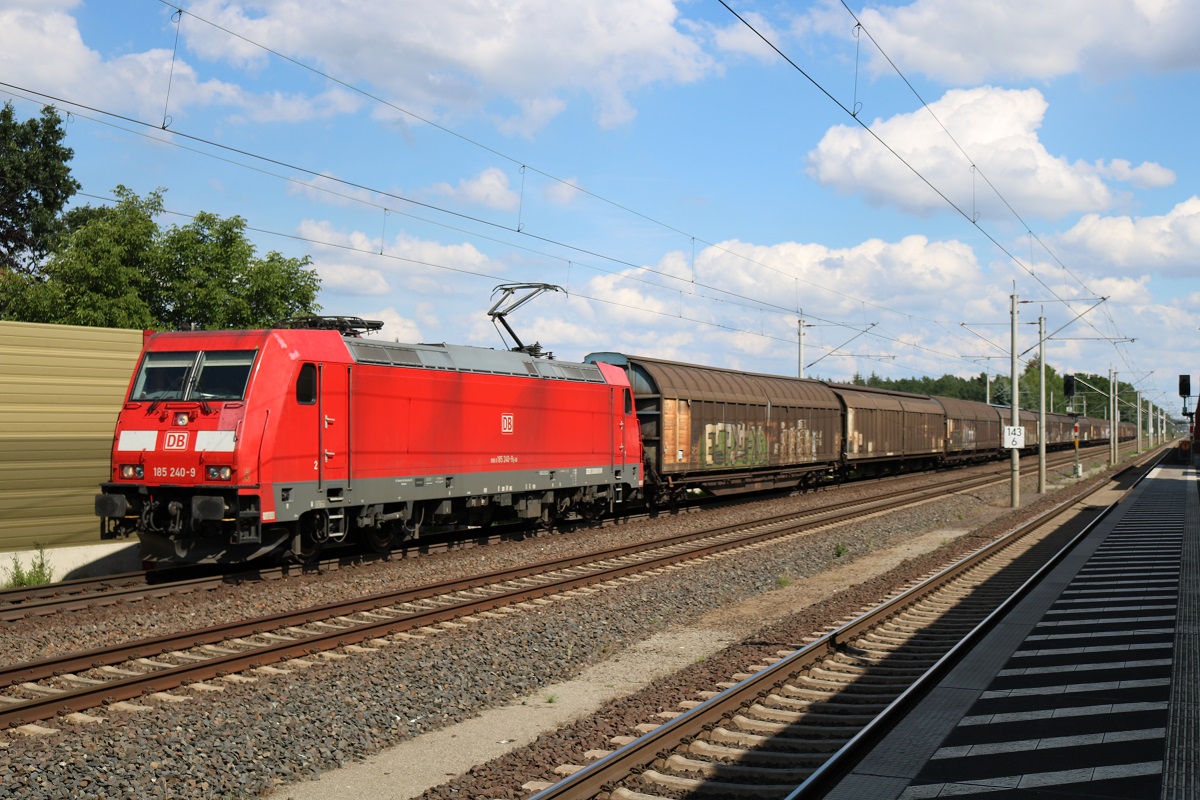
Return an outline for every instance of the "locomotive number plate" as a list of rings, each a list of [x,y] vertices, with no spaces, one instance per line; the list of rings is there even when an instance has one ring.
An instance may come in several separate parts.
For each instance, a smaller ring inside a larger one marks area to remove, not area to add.
[[[154,467],[152,473],[155,478],[195,478],[197,471],[195,467],[188,468],[180,467],[174,467],[170,468],[164,467]]]

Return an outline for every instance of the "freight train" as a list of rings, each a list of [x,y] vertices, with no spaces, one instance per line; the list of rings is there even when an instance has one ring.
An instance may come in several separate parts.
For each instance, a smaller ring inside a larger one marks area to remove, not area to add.
[[[997,458],[1009,411],[981,403],[697,366],[615,353],[594,353],[578,364],[515,352],[453,345],[388,343],[364,336],[382,324],[343,317],[313,318],[267,330],[167,332],[148,336],[115,427],[110,477],[94,500],[102,539],[139,536],[145,560],[168,563],[232,563],[268,556],[310,560],[327,543],[363,543],[384,552],[434,526],[484,526],[509,520],[547,528],[563,522],[595,519],[638,504],[669,506],[693,496],[778,487],[810,487],[851,478]],[[1065,446],[1073,442],[1073,417],[1048,414],[1047,446]],[[1109,440],[1108,421],[1080,419],[1078,437],[1084,444]],[[1035,414],[1021,411],[1027,447],[1038,447]],[[1133,426],[1121,425],[1118,436],[1133,436]]]

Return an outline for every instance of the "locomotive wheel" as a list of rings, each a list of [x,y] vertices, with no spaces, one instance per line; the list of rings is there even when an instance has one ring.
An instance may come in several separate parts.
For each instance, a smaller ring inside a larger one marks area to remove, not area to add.
[[[365,536],[367,543],[372,550],[382,556],[384,560],[388,560],[393,549],[397,543],[397,537],[394,529],[389,524],[367,528]]]
[[[293,541],[291,552],[295,560],[303,564],[315,561],[319,556],[323,548],[323,543],[315,541],[309,534],[303,532],[299,532],[293,535]]]
[[[301,517],[297,530],[293,537],[291,551],[294,558],[301,563],[315,562],[329,537],[328,524],[328,517],[322,510],[308,513]]]
[[[582,520],[589,525],[594,525],[602,519],[607,511],[607,505],[602,501],[595,501],[590,503],[582,503],[577,508],[577,512]]]

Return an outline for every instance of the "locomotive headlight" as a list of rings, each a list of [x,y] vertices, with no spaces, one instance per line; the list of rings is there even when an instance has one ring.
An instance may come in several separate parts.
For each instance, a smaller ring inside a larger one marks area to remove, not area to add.
[[[232,476],[232,469],[228,466],[215,466],[211,465],[206,467],[206,476],[208,480],[219,481],[230,481]]]
[[[140,464],[135,465],[120,465],[120,477],[123,479],[142,479],[144,476],[144,467]]]
[[[187,426],[190,420],[190,415],[186,412],[177,412],[174,417],[174,424],[177,426]]]

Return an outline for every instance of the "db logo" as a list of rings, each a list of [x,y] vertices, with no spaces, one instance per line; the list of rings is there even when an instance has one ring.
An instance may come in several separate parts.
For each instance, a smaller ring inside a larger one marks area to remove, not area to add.
[[[166,450],[186,450],[188,443],[188,432],[184,431],[169,431],[165,433],[163,449]]]
[[[501,433],[507,435],[513,434],[514,430],[514,414],[501,414]]]

